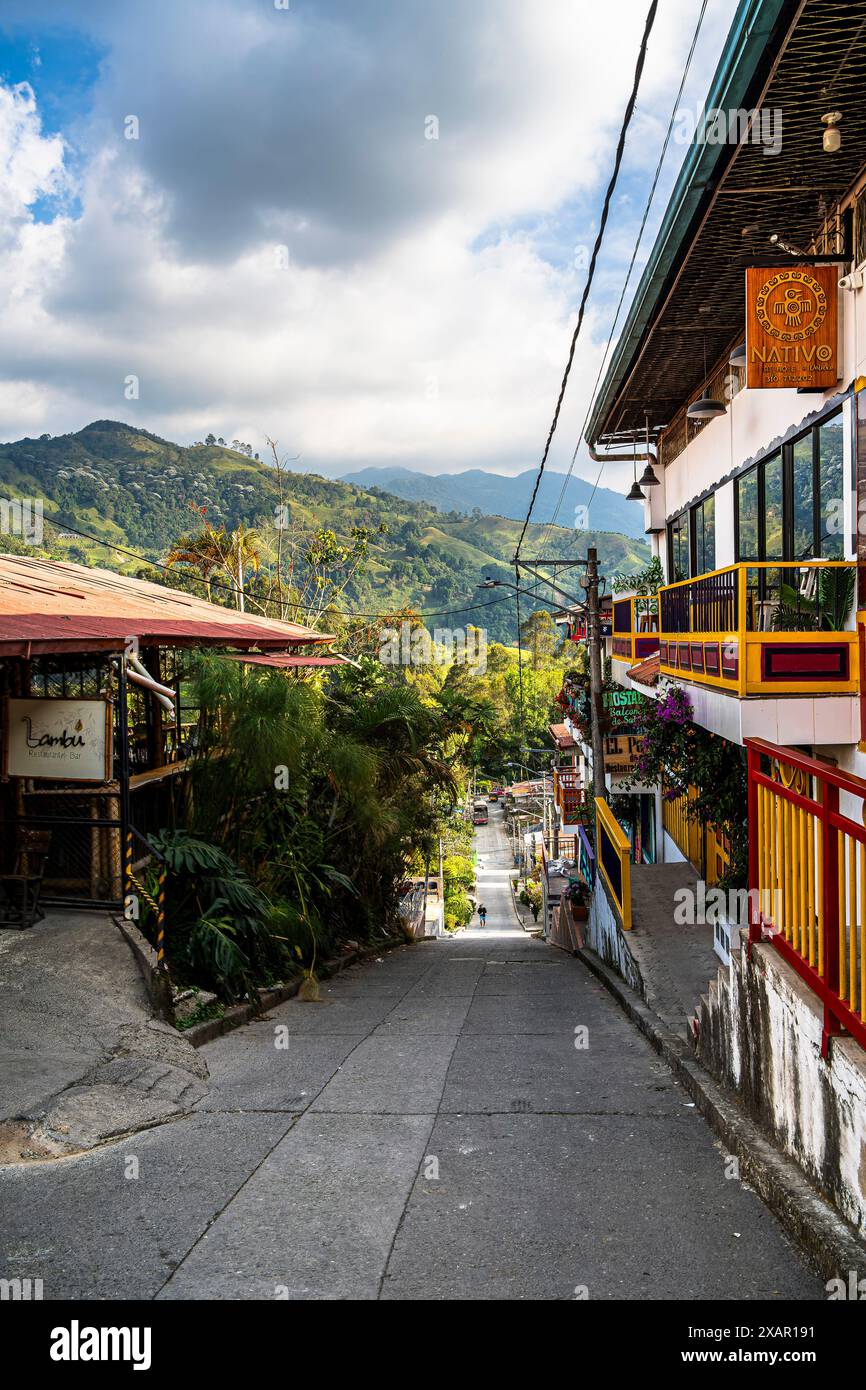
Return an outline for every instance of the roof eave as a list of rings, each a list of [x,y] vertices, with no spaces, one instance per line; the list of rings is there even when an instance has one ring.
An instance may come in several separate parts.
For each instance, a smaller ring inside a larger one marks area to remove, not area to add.
[[[732,156],[737,146],[694,142],[689,148],[614,353],[592,410],[585,437],[589,445],[596,445],[603,435],[607,419],[651,322],[671,272],[691,237],[706,194],[715,184],[721,168]],[[739,109],[745,105],[759,69],[766,64],[773,37],[786,11],[792,20],[799,6],[796,0],[741,0],[730,30],[706,102],[706,109]]]

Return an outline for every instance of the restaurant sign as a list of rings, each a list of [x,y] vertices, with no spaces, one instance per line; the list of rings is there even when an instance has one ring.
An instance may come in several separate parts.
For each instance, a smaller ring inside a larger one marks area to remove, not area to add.
[[[791,265],[775,268],[750,267],[746,271],[746,339],[748,388],[782,388],[829,389],[836,385],[839,374],[838,345],[838,266],[830,265]]]
[[[643,741],[642,737],[622,734],[607,736],[604,740],[604,760],[606,770],[614,772],[619,776],[631,774],[634,769],[636,757],[640,750]]]
[[[4,776],[92,782],[108,781],[111,775],[111,705],[109,701],[92,699],[34,698],[26,699],[10,698],[6,704],[6,723],[4,743]]]

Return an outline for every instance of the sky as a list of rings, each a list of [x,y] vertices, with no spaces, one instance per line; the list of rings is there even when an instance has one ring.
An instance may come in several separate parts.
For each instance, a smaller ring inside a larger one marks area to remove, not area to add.
[[[214,434],[246,441],[263,454],[268,436],[302,468],[336,475],[374,464],[445,473],[478,467],[510,474],[537,467],[553,410],[643,29],[647,0],[211,0],[3,0],[0,35],[0,439],[75,431],[94,419],[121,419],[183,444]],[[550,466],[567,468],[581,429],[700,8],[699,0],[661,0],[612,212]],[[682,105],[696,112],[706,93],[735,9],[735,0],[710,0]],[[637,282],[687,146],[671,143],[632,284]],[[627,487],[630,468],[611,464],[602,484]],[[575,472],[594,481],[597,470],[583,449]]]

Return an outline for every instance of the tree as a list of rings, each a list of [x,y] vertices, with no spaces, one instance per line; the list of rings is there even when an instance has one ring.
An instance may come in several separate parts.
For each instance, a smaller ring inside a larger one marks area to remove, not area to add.
[[[247,577],[258,572],[261,564],[261,557],[256,533],[241,526],[229,533],[224,526],[215,529],[205,520],[201,531],[197,535],[185,534],[178,538],[166,557],[166,566],[171,569],[176,565],[188,566],[200,573],[205,582],[207,596],[210,601],[213,574],[222,574],[235,592],[237,608],[244,607],[248,600],[246,583]],[[254,596],[250,602],[260,611],[264,611]],[[199,514],[199,508],[192,508]]]

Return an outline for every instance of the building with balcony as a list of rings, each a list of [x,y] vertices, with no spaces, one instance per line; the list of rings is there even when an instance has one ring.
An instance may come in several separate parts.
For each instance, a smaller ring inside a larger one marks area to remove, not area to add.
[[[693,723],[740,752],[746,774],[742,813],[749,829],[748,918],[742,939],[735,929],[719,952],[726,964],[694,1011],[693,1028],[699,1052],[861,1230],[866,1229],[866,1194],[861,1177],[866,1140],[866,685],[864,674],[866,583],[866,66],[862,5],[831,0],[741,0],[707,98],[705,121],[688,150],[611,363],[592,407],[586,438],[596,455],[649,463],[658,483],[645,487],[645,524],[665,579],[655,596],[618,595],[613,605],[612,680],[653,698],[679,688],[687,694]],[[689,817],[691,793],[668,801],[656,788],[658,859],[685,861],[707,885],[728,873],[726,838]]]

